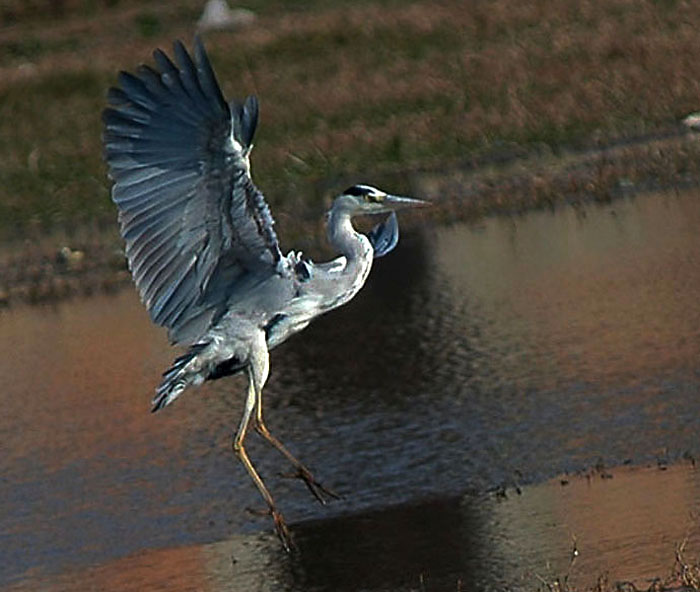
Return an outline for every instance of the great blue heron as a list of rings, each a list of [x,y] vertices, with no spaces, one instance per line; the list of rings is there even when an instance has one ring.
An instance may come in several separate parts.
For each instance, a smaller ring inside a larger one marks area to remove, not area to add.
[[[353,185],[335,199],[327,217],[328,239],[341,255],[329,263],[317,264],[297,253],[282,255],[266,200],[251,180],[249,158],[258,118],[258,102],[252,95],[243,102],[225,102],[201,41],[196,39],[192,58],[181,42],[174,43],[175,63],[161,50],[154,51],[156,69],[143,65],[134,74],[120,72],[119,87],[109,89],[109,107],[103,112],[105,156],[113,181],[112,198],[118,207],[120,226],[133,279],[154,323],[167,328],[172,343],[189,346],[164,374],[153,401],[153,412],[165,407],[190,386],[245,370],[249,383],[243,413],[232,446],[266,501],[285,549],[292,541],[280,511],[245,451],[244,440],[253,412],[255,429],[292,463],[314,496],[324,504],[326,496],[335,496],[267,430],[262,414],[262,390],[269,372],[269,351],[308,325],[312,319],[351,300],[364,284],[375,258],[393,249],[399,237],[395,210],[425,204],[420,200],[391,195],[366,184]],[[366,236],[354,230],[350,219],[356,214],[392,213]]]

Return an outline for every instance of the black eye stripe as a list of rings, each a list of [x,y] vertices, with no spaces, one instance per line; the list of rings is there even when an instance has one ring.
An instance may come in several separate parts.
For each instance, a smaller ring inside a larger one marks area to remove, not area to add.
[[[383,201],[384,195],[380,191],[370,186],[359,184],[352,186],[345,190],[344,194],[357,197],[364,197],[365,201],[375,202]]]
[[[345,195],[358,196],[356,197],[368,195],[371,191],[366,187],[359,185],[355,185],[350,187],[343,193],[347,194]]]

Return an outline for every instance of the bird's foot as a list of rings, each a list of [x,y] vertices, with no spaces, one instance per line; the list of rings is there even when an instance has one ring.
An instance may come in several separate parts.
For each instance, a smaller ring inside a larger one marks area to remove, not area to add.
[[[297,549],[285,520],[281,512],[274,507],[268,507],[267,509],[259,508],[247,508],[247,511],[257,516],[272,516],[274,523],[276,532],[280,540],[285,551],[289,553]]]
[[[296,549],[296,545],[295,545],[290,532],[281,513],[274,508],[270,508],[270,513],[272,516],[277,534],[282,544],[285,551],[289,553]]]
[[[318,482],[310,471],[303,466],[298,466],[296,472],[283,476],[294,478],[302,479],[309,490],[319,503],[325,506],[330,499],[341,499],[341,496],[336,493],[332,490],[323,486],[320,482]]]

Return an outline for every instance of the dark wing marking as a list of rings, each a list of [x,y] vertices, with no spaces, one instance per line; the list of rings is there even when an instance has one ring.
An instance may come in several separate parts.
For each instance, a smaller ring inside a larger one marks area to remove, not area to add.
[[[395,248],[399,239],[399,230],[397,217],[395,212],[392,212],[385,221],[376,225],[367,235],[374,250],[374,258],[382,257]]]
[[[174,44],[175,63],[161,50],[154,51],[155,69],[144,65],[133,74],[121,72],[118,87],[108,91],[109,107],[103,112],[105,156],[114,184],[111,197],[118,206],[121,232],[126,242],[126,253],[135,282],[154,322],[168,328],[173,342],[194,342],[225,310],[227,303],[236,298],[236,281],[249,274],[275,274],[281,255],[271,214],[263,196],[250,179],[248,158],[259,114],[256,97],[227,106],[201,41],[195,40],[194,60],[180,42]]]

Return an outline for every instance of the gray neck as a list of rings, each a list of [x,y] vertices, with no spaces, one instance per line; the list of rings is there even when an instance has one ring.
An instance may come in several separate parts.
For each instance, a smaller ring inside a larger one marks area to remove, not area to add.
[[[331,291],[334,295],[323,306],[324,311],[340,306],[349,300],[358,292],[365,282],[371,268],[373,259],[373,249],[367,237],[355,231],[352,226],[350,210],[336,207],[332,209],[329,215],[327,228],[329,241],[346,259],[346,263],[339,272],[333,274]]]
[[[345,256],[349,264],[354,262],[367,256],[368,246],[371,253],[371,247],[367,238],[361,234],[355,231],[352,225],[349,210],[341,209],[332,208],[329,214],[327,229],[328,237],[330,244],[342,254]]]

